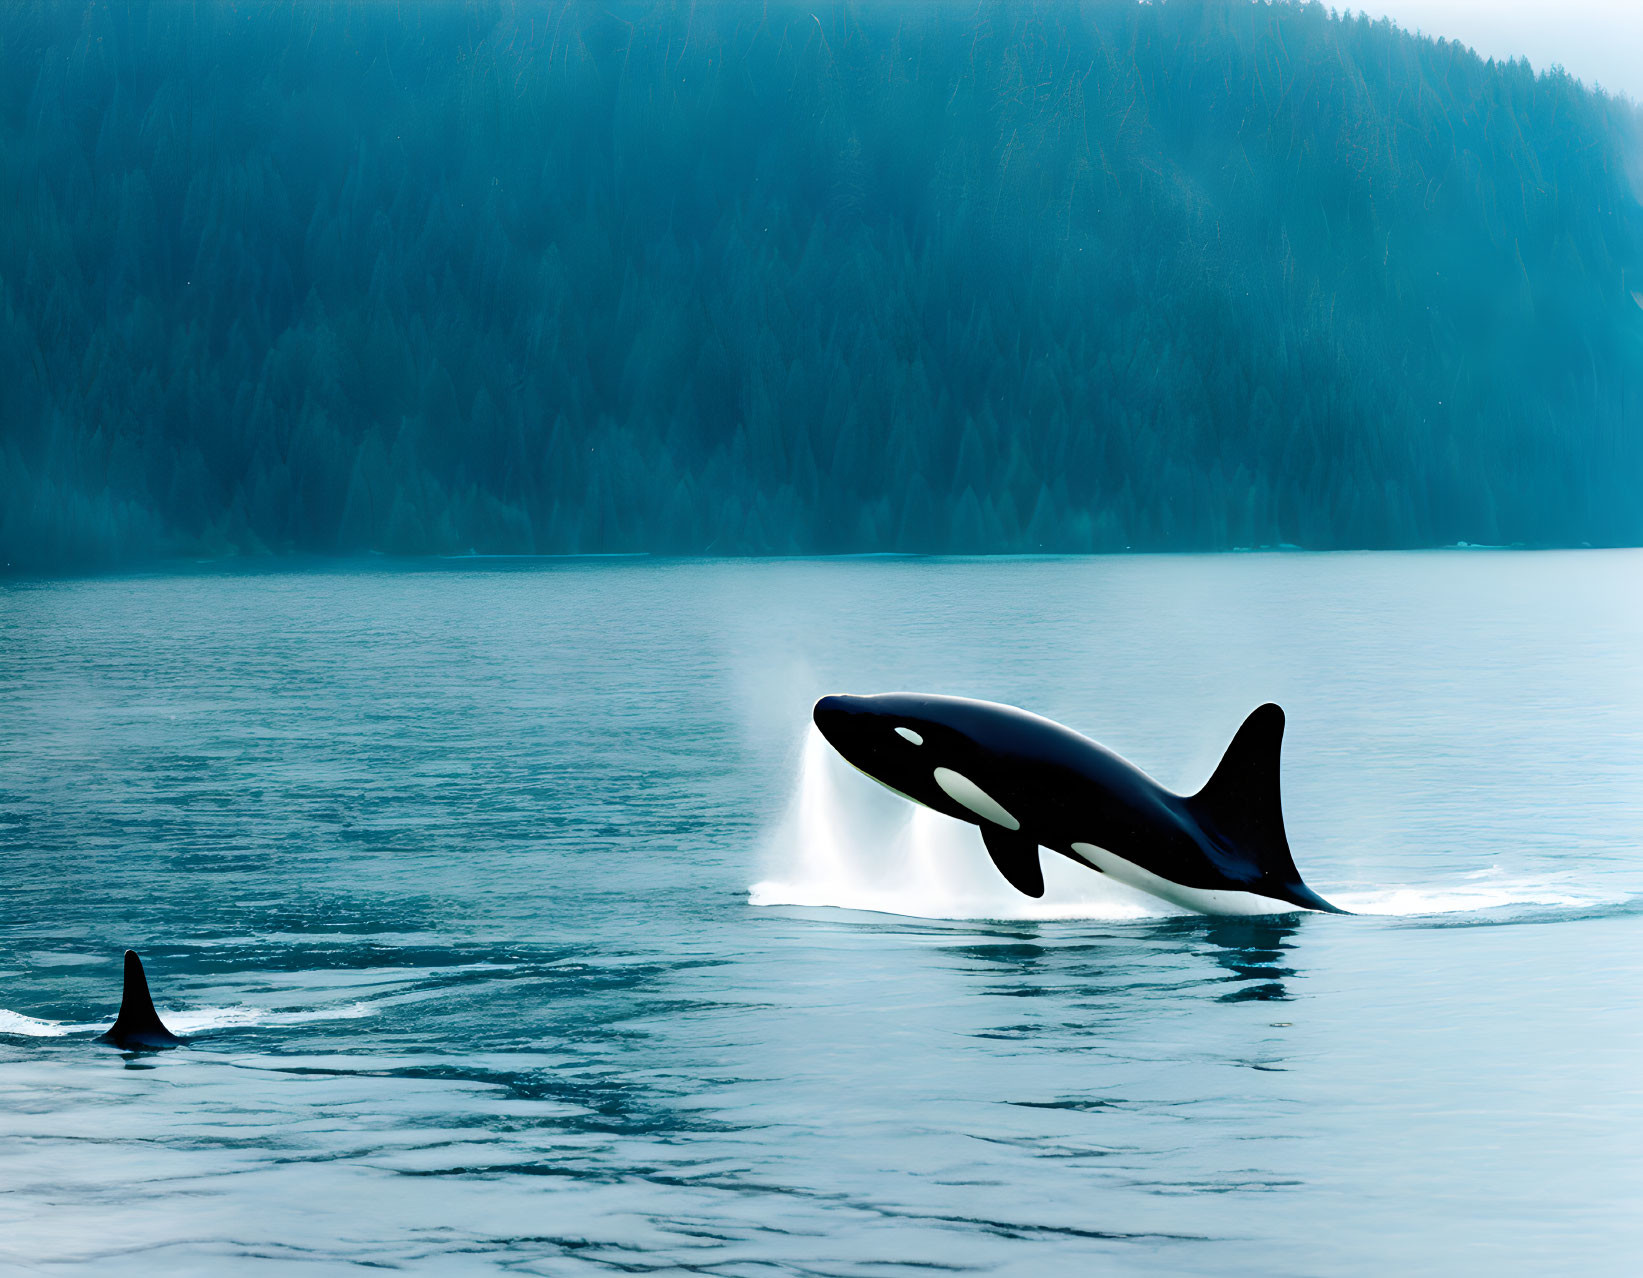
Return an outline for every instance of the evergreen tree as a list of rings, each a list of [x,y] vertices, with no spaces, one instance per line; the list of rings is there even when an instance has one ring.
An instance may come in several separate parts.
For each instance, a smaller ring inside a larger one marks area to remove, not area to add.
[[[1630,102],[1318,5],[1109,1],[963,4],[584,5],[481,0],[461,5],[79,3],[15,0],[0,12],[0,558],[9,571],[97,568],[180,554],[1043,551],[1643,542],[1643,122]]]

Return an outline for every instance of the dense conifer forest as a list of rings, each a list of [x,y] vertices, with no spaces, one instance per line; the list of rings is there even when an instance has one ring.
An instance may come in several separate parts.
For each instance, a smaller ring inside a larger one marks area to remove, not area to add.
[[[1163,2],[754,4],[7,2],[0,24],[0,557],[13,571],[112,567],[174,554],[994,552],[1643,542],[1643,129],[1635,107],[1549,75],[1313,6]]]

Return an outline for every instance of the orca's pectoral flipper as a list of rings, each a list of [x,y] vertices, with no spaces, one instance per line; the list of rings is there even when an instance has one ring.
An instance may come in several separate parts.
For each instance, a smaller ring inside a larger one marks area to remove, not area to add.
[[[1283,820],[1280,787],[1280,756],[1286,716],[1280,706],[1267,702],[1250,713],[1233,738],[1214,773],[1199,792],[1186,801],[1201,826],[1214,833],[1229,850],[1252,863],[1259,876],[1262,890],[1307,908],[1345,914],[1305,886],[1294,863]]]
[[[128,949],[124,958],[124,980],[121,1006],[114,1025],[99,1040],[129,1049],[160,1049],[180,1045],[185,1041],[173,1034],[162,1023],[155,1009],[141,961],[136,952]]]
[[[1009,883],[1023,894],[1033,898],[1041,898],[1045,891],[1038,844],[1036,840],[1019,832],[1006,831],[1003,827],[988,822],[981,825],[983,841],[994,864]]]

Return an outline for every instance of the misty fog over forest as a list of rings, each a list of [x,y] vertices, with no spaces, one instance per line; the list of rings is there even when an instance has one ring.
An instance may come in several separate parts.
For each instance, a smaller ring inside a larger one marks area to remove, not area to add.
[[[0,560],[13,571],[110,567],[167,557],[284,554],[1011,552],[1643,543],[1643,120],[1630,102],[1317,6],[1182,3],[574,5],[489,2],[464,5],[9,3],[0,20]]]

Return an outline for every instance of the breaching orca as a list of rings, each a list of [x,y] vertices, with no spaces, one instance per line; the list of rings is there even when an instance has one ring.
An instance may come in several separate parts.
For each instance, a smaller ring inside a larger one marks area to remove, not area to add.
[[[893,693],[868,696],[825,696],[814,705],[813,720],[827,741],[854,767],[912,801],[980,827],[985,846],[998,869],[1015,888],[1033,898],[1045,892],[1038,849],[1045,847],[1164,900],[1207,914],[1274,914],[1302,909],[1344,913],[1303,884],[1287,843],[1280,806],[1279,758],[1285,715],[1277,704],[1264,704],[1248,715],[1206,786],[1190,797],[1174,794],[1113,752],[1057,722],[1008,706],[956,697]]]
[[[141,961],[136,952],[128,949],[124,957],[124,981],[121,1005],[114,1025],[97,1040],[110,1043],[124,1050],[133,1051],[161,1050],[182,1045],[186,1040],[171,1033],[161,1021],[155,1009]]]

